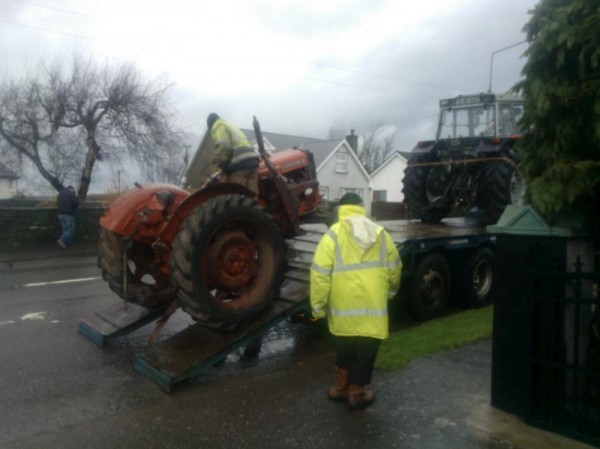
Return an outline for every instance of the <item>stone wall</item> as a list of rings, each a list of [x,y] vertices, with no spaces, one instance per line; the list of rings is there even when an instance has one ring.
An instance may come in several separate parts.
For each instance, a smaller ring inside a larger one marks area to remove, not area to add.
[[[60,235],[60,227],[57,216],[56,207],[9,207],[0,205],[0,247],[9,250],[31,248],[42,245],[55,244]],[[74,237],[74,245],[97,242],[99,234],[99,220],[105,209],[102,205],[86,205],[78,210],[76,217],[76,229]]]

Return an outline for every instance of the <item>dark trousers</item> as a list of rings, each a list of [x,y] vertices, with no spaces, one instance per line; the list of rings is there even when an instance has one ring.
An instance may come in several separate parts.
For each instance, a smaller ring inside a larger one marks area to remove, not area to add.
[[[236,183],[246,187],[258,196],[258,174],[256,169],[251,169],[249,170],[240,170],[232,172],[228,177],[228,182]]]
[[[376,356],[382,340],[368,337],[351,337],[333,336],[333,343],[336,354],[335,366],[349,370],[349,384],[354,385],[368,385],[371,381]]]

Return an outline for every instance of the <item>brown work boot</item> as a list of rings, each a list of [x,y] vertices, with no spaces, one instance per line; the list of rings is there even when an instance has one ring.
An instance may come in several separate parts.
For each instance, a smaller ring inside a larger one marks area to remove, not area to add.
[[[375,395],[374,391],[365,389],[364,386],[358,385],[350,385],[349,387],[348,404],[350,409],[354,410],[363,409],[368,407],[374,403],[375,399]]]
[[[335,367],[335,375],[336,385],[328,389],[328,396],[330,400],[337,401],[347,401],[349,392],[348,377],[349,373],[347,369]]]

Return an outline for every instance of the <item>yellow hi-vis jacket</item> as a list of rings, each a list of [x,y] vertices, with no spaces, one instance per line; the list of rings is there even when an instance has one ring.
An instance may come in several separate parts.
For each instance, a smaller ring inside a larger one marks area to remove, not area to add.
[[[331,226],[321,239],[317,247],[312,263],[310,275],[310,300],[313,317],[320,318],[327,316],[330,333],[339,336],[360,336],[384,339],[388,337],[388,319],[387,304],[396,294],[400,286],[401,263],[398,252],[389,234],[380,226],[366,218],[364,207],[353,205],[344,205],[339,207],[339,222]]]
[[[258,159],[258,155],[254,150],[251,144],[244,133],[238,128],[232,124],[222,119],[217,119],[210,129],[211,137],[215,145],[219,162],[219,167],[227,172],[227,168],[237,165],[241,162],[251,158]]]

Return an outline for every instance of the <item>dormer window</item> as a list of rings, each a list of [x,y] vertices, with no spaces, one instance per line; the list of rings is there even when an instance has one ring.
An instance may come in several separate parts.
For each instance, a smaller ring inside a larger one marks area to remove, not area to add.
[[[347,173],[348,169],[348,154],[346,150],[339,150],[336,152],[335,159],[335,169],[336,173]]]

